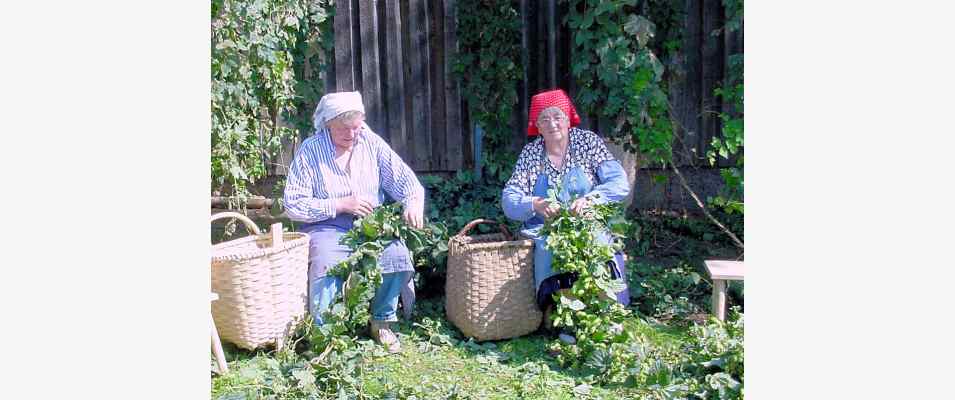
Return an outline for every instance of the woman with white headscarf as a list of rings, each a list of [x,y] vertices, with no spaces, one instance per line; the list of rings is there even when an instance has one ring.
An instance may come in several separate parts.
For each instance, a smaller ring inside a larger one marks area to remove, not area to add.
[[[424,189],[410,168],[389,146],[364,123],[364,110],[360,92],[341,92],[324,95],[314,113],[315,135],[305,140],[297,152],[289,169],[284,198],[287,215],[293,220],[304,223],[299,230],[311,236],[309,256],[309,304],[316,326],[323,323],[321,316],[341,289],[342,278],[327,275],[327,269],[350,255],[350,249],[339,244],[339,238],[352,227],[354,219],[370,214],[374,208],[382,204],[386,195],[403,204],[405,222],[420,229],[423,225]],[[401,349],[398,340],[388,324],[397,320],[396,314],[399,292],[408,282],[414,270],[410,253],[405,244],[397,240],[385,248],[378,261],[384,278],[372,302],[371,336],[393,353]]]

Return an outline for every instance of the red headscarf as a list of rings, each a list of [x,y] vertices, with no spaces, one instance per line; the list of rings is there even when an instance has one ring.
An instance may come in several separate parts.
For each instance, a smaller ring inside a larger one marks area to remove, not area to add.
[[[580,119],[571,100],[565,92],[561,89],[554,89],[556,90],[546,91],[533,96],[531,100],[528,124],[528,137],[538,136],[539,132],[535,123],[541,111],[550,107],[559,107],[569,119],[571,128],[580,124]]]

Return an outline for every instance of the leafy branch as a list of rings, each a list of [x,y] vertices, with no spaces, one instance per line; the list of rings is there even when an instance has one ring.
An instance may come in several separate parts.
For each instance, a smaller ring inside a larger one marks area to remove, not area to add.
[[[331,1],[287,0],[258,0],[253,2],[233,0],[212,1],[211,101],[212,117],[211,142],[211,170],[214,187],[243,199],[249,195],[248,186],[266,176],[270,160],[277,157],[284,141],[294,137],[295,130],[284,123],[282,117],[297,114],[296,101],[301,97],[297,94],[296,63],[301,57],[303,43],[318,42],[323,36],[317,28],[327,21]]]
[[[382,275],[377,261],[385,248],[395,241],[402,241],[408,248],[417,267],[421,268],[445,262],[447,249],[447,232],[443,224],[429,224],[422,229],[411,228],[402,219],[398,202],[376,208],[370,215],[356,220],[352,229],[344,234],[340,243],[350,248],[352,252],[348,257],[329,269],[328,273],[343,279],[342,294],[323,316],[324,324],[313,331],[312,338],[313,347],[325,351],[328,346],[336,346],[343,349],[349,341],[341,337],[355,337],[370,321],[369,305],[382,281]]]
[[[653,6],[651,1],[623,0],[569,0],[571,10],[566,21],[572,33],[575,58],[571,70],[581,88],[576,97],[585,112],[597,115],[601,120],[612,121],[614,125],[604,133],[613,141],[620,144],[628,151],[640,155],[647,163],[667,167],[673,170],[682,186],[694,199],[706,217],[728,235],[738,247],[743,248],[743,242],[714,217],[683,177],[675,163],[673,145],[680,138],[674,134],[674,125],[678,123],[672,112],[666,91],[665,69],[654,51],[660,51],[659,41],[654,39],[657,29],[656,24],[643,15],[652,9],[657,11],[649,15],[663,18],[667,40],[662,47],[664,52],[673,52],[678,46],[674,43],[673,17],[679,14]],[[738,118],[720,114],[724,129],[723,139],[714,139],[709,155],[711,164],[715,164],[715,154],[726,157],[736,154],[742,147],[742,84],[741,76],[738,83],[731,79],[731,90],[720,90],[716,93],[731,99],[738,99]],[[742,211],[742,155],[736,168],[720,171],[730,188],[729,195],[715,199],[712,204],[721,206],[728,211]],[[735,29],[741,24],[742,1],[727,0],[727,7],[739,12],[729,19],[726,30]]]
[[[572,214],[569,207],[574,198],[560,203],[557,194],[560,188],[549,190],[549,201],[561,204],[558,214],[545,222],[542,233],[547,236],[546,248],[553,253],[554,271],[558,273],[573,273],[577,278],[568,293],[555,294],[556,306],[553,318],[554,326],[562,326],[575,330],[578,343],[571,345],[560,344],[564,359],[576,365],[599,350],[607,350],[612,343],[622,343],[629,339],[623,328],[623,322],[631,313],[616,301],[616,295],[625,285],[622,279],[611,279],[608,263],[613,259],[613,253],[623,246],[617,242],[613,245],[598,244],[596,237],[602,231],[625,232],[628,224],[621,218],[621,207],[617,204],[600,204],[589,208],[581,215]]]

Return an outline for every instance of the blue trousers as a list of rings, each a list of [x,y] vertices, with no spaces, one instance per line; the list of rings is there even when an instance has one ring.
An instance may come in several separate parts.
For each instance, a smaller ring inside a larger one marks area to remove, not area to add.
[[[413,271],[403,271],[401,272],[387,273],[382,275],[383,279],[381,286],[377,289],[375,296],[372,301],[372,319],[379,321],[397,321],[396,311],[401,289],[412,277]],[[323,321],[321,317],[322,313],[328,310],[336,296],[340,293],[343,281],[340,277],[327,275],[313,279],[310,283],[310,293],[311,305],[310,309],[315,325],[322,325]]]

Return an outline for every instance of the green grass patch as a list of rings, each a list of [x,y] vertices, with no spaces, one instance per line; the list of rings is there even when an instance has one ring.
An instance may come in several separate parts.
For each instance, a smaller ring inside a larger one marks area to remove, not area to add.
[[[544,334],[536,333],[513,339],[478,343],[464,338],[445,318],[442,298],[420,300],[413,321],[401,321],[395,328],[403,346],[401,353],[389,355],[379,346],[369,340],[360,342],[362,356],[354,371],[364,392],[358,397],[375,398],[433,399],[437,398],[486,399],[572,399],[577,398],[614,399],[639,397],[642,388],[615,386],[593,386],[586,384],[585,371],[561,368],[549,351],[553,338]],[[230,373],[213,378],[212,399],[251,399],[255,398],[302,399],[310,398],[300,377],[305,375],[307,360],[315,354],[306,351],[294,352],[257,351],[249,352],[227,345]],[[633,329],[652,344],[677,350],[687,337],[687,329],[635,319],[626,323],[626,329]]]

